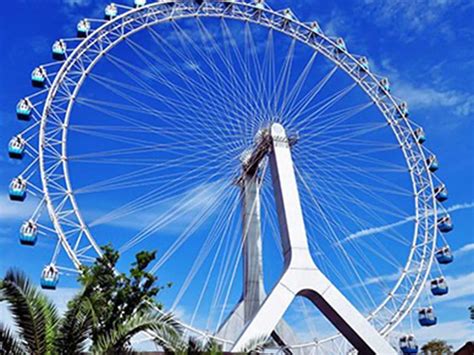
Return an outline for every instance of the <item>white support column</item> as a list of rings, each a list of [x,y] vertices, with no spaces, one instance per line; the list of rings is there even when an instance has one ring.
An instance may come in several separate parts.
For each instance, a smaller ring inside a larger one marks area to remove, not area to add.
[[[253,169],[249,172],[244,170],[243,175],[240,180],[242,215],[242,243],[243,265],[243,294],[240,302],[229,316],[224,322],[217,333],[219,337],[235,340],[244,327],[256,314],[266,296],[263,283],[262,247],[261,234],[261,218],[260,193],[258,169]]]
[[[261,228],[261,213],[258,172],[251,174],[245,174],[243,177],[241,198],[242,198],[243,257],[244,277],[243,297],[244,307],[244,323],[249,322],[255,315],[266,296],[264,291],[263,280],[262,251]]]
[[[258,169],[251,169],[249,172],[244,169],[244,173],[241,180],[242,225],[243,257],[244,276],[243,281],[243,296],[240,302],[226,320],[225,320],[217,333],[220,338],[236,340],[238,335],[241,333],[245,325],[253,319],[266,297],[263,281],[263,271],[261,225],[260,184],[258,173]],[[289,326],[282,320],[276,325],[274,336],[278,337],[280,341],[289,343],[297,341],[296,336]]]
[[[291,154],[289,143],[284,128],[278,124],[274,124],[271,128],[271,150],[270,155],[272,176],[275,196],[278,212],[281,237],[285,261],[285,270],[280,280],[265,300],[253,319],[246,327],[232,348],[234,352],[240,351],[248,343],[254,339],[263,336],[269,336],[283,316],[294,298],[298,295],[305,297],[312,301],[331,322],[361,354],[396,354],[396,352],[357,310],[335,287],[317,267],[312,259],[309,251],[303,216]]]

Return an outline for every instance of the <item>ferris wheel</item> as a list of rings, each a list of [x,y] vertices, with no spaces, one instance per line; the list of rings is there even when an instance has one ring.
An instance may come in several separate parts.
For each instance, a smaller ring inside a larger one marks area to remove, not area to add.
[[[176,285],[163,293],[165,307],[178,315],[189,334],[218,341],[228,350],[239,350],[256,335],[272,336],[274,347],[286,353],[309,353],[380,349],[403,320],[415,316],[421,326],[435,326],[437,319],[430,299],[449,292],[442,268],[454,259],[444,235],[453,229],[451,218],[442,203],[448,199],[447,187],[434,175],[439,166],[436,156],[425,146],[425,131],[411,119],[407,103],[392,94],[389,79],[372,73],[368,58],[350,53],[343,39],[326,35],[317,22],[302,23],[290,9],[276,11],[263,1],[212,0],[204,1],[135,1],[129,4],[108,4],[103,19],[84,18],[78,22],[76,36],[55,41],[52,48],[53,62],[36,67],[30,76],[36,92],[18,101],[17,118],[30,124],[8,144],[10,158],[27,160],[27,167],[10,182],[10,200],[39,202],[31,217],[20,227],[20,243],[32,246],[41,238],[51,242],[53,256],[41,274],[41,287],[55,290],[61,274],[68,277],[101,254],[100,246],[112,243],[128,261],[140,249],[158,249],[158,258],[151,271]],[[407,333],[398,338],[402,353],[417,353],[414,336]]]

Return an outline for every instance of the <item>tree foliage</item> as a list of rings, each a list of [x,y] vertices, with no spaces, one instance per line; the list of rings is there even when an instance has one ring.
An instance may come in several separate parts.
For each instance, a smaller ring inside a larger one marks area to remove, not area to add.
[[[7,303],[18,331],[14,333],[0,322],[0,343],[4,352],[11,354],[51,355],[56,354],[82,354],[87,351],[96,354],[123,354],[133,352],[130,341],[136,335],[142,332],[147,332],[153,336],[156,342],[172,352],[180,348],[182,343],[180,328],[171,315],[156,311],[161,307],[154,299],[162,288],[156,285],[157,278],[146,270],[155,257],[155,252],[142,252],[138,253],[128,274],[115,272],[115,267],[119,259],[119,253],[108,246],[103,248],[103,254],[92,265],[83,267],[79,280],[83,288],[68,304],[68,308],[62,317],[58,317],[58,312],[54,304],[42,293],[36,289],[22,272],[11,270],[7,272],[4,279],[0,281],[0,302]]]
[[[421,353],[425,355],[440,355],[453,354],[452,347],[453,346],[448,345],[446,341],[436,339],[430,341],[421,347]]]
[[[81,354],[85,352],[88,341],[91,335],[93,319],[91,309],[86,300],[81,292],[70,301],[67,309],[61,320],[57,338],[56,339],[56,345],[59,353],[64,355],[69,354]]]
[[[6,302],[21,336],[14,338],[12,332],[2,324],[1,329],[0,341],[5,344],[9,344],[13,350],[12,353],[19,352],[34,354],[50,354],[54,353],[54,341],[56,337],[57,327],[59,320],[55,306],[41,293],[33,286],[24,273],[17,270],[8,270],[0,285],[0,300]]]
[[[110,329],[115,329],[120,324],[128,321],[137,313],[152,312],[152,306],[160,308],[160,304],[156,303],[155,298],[162,287],[155,286],[157,278],[146,270],[150,263],[155,259],[156,253],[144,251],[138,253],[128,274],[116,272],[116,266],[119,260],[119,253],[109,246],[105,246],[101,257],[97,258],[96,262],[90,266],[83,266],[79,280],[83,287],[82,300],[87,300],[93,322],[92,337],[94,341],[104,337]]]

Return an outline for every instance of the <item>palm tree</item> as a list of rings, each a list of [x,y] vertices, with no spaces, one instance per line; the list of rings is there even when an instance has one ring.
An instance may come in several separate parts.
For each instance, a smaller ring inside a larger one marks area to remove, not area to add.
[[[59,354],[80,354],[84,353],[89,339],[91,335],[93,320],[93,315],[86,299],[83,298],[83,292],[77,295],[68,303],[68,307],[61,320],[55,344]]]
[[[6,302],[11,313],[17,330],[15,333],[3,324],[0,323],[0,342],[4,351],[8,354],[51,354],[55,353],[55,342],[59,320],[58,314],[56,308],[51,301],[50,301],[32,285],[24,273],[16,270],[8,270],[4,279],[0,281],[0,302]]]
[[[138,313],[128,317],[122,322],[117,324],[107,332],[102,334],[95,340],[90,349],[93,354],[125,354],[133,352],[133,348],[130,343],[131,338],[140,333],[145,332],[152,336],[155,342],[164,348],[174,352],[181,340],[180,333],[176,332],[174,321],[167,315],[148,313]]]
[[[131,338],[141,332],[149,332],[153,337],[156,343],[173,352],[180,347],[182,342],[179,328],[171,315],[166,315],[154,312],[148,307],[138,307],[135,313],[121,317],[120,322],[116,322],[106,330],[99,324],[101,319],[99,315],[100,309],[85,289],[77,295],[68,303],[68,308],[63,317],[59,317],[55,305],[33,286],[24,273],[16,270],[8,270],[4,279],[0,281],[0,302],[6,302],[13,317],[16,333],[0,322],[0,338],[1,350],[5,353],[14,355],[21,354],[45,355],[62,354],[82,354],[88,350],[93,354],[116,353],[129,353],[133,350],[130,344]],[[94,335],[95,329],[101,329],[98,333]]]
[[[262,352],[271,344],[272,340],[270,337],[266,336],[261,336],[250,340],[248,343],[243,346],[243,353],[254,355],[254,354],[258,354]]]
[[[193,355],[197,354],[214,355],[222,355],[223,353],[221,346],[212,339],[202,342],[190,336],[187,340],[183,338],[176,343],[175,349],[168,349],[166,348],[164,349],[176,355]]]

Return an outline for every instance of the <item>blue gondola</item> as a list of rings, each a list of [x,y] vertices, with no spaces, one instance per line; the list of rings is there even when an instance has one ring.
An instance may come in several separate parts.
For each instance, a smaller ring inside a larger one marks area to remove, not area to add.
[[[22,159],[24,156],[26,145],[26,141],[20,136],[16,136],[11,139],[9,143],[8,148],[9,157],[13,159]]]
[[[285,29],[289,22],[293,21],[294,17],[294,16],[291,10],[289,9],[285,9],[283,12],[283,17],[281,20],[280,26]]]
[[[64,60],[66,57],[67,46],[65,42],[62,40],[57,40],[59,41],[55,41],[52,47],[52,55],[54,60]]]
[[[435,256],[439,264],[449,264],[453,262],[454,258],[454,256],[449,246],[444,246],[436,251]]]
[[[104,12],[104,18],[107,20],[111,20],[117,16],[118,12],[117,6],[113,3],[106,6]]]
[[[23,98],[25,99],[20,100],[18,104],[17,103],[16,111],[17,117],[19,120],[28,121],[31,119],[31,115],[33,106],[28,98]]]
[[[145,6],[147,2],[146,0],[134,0],[134,4],[135,8],[139,8]]]
[[[91,28],[91,26],[90,22],[86,19],[81,19],[77,25],[77,36],[80,38],[84,38],[88,36]]]
[[[439,168],[439,163],[436,157],[437,156],[431,155],[427,160],[427,162],[428,168],[430,172],[434,172],[438,170]]]
[[[343,38],[340,37],[336,39],[335,50],[336,53],[342,53],[346,51],[347,50],[345,42],[343,39]]]
[[[37,225],[34,221],[30,220],[30,221],[25,222],[22,226],[20,230],[20,243],[23,245],[33,246],[36,244],[37,240],[38,230]]]
[[[432,307],[427,307],[419,310],[418,315],[418,319],[419,323],[421,326],[426,327],[433,326],[437,324],[437,318]]]
[[[32,86],[38,88],[44,88],[46,84],[46,81],[47,75],[46,71],[42,66],[35,68],[31,74]]]
[[[57,269],[54,265],[50,264],[52,265],[47,265],[43,270],[43,271],[41,275],[41,285],[42,289],[55,290],[59,281],[59,273]]]
[[[9,196],[12,201],[19,201],[21,202],[25,200],[27,193],[27,184],[26,180],[21,177],[17,177],[19,178],[14,178],[11,182],[9,188]]]
[[[308,38],[311,39],[317,38],[318,36],[322,34],[322,31],[318,23],[316,22],[312,22],[310,26],[310,30],[308,32]]]
[[[258,18],[263,10],[264,10],[265,6],[265,4],[264,0],[255,0],[254,3],[255,8],[254,11],[254,16]]]
[[[409,116],[408,102],[403,102],[398,106],[399,110],[398,114],[400,118],[405,118]]]
[[[415,339],[414,335],[411,334],[400,337],[399,343],[400,349],[403,355],[416,354],[418,353],[418,349],[419,349]]]
[[[446,281],[444,277],[438,277],[440,278],[433,279],[431,282],[431,291],[434,296],[440,296],[445,295],[448,293],[449,289]]]
[[[448,215],[446,215],[441,217],[437,220],[438,228],[442,233],[446,233],[452,231],[454,227],[452,221],[451,217]]]
[[[369,71],[369,63],[367,58],[366,57],[362,57],[360,58],[359,59],[359,63],[360,67],[359,68],[359,73],[365,73]]]
[[[379,83],[379,90],[381,94],[385,94],[390,92],[391,90],[390,82],[389,82],[388,78],[383,78]]]
[[[442,202],[446,201],[448,198],[448,191],[445,185],[440,185],[435,188],[435,196],[437,200],[437,201]]]
[[[418,144],[423,144],[426,140],[426,135],[423,129],[423,128],[419,127],[421,128],[416,129],[414,132],[415,139]]]

